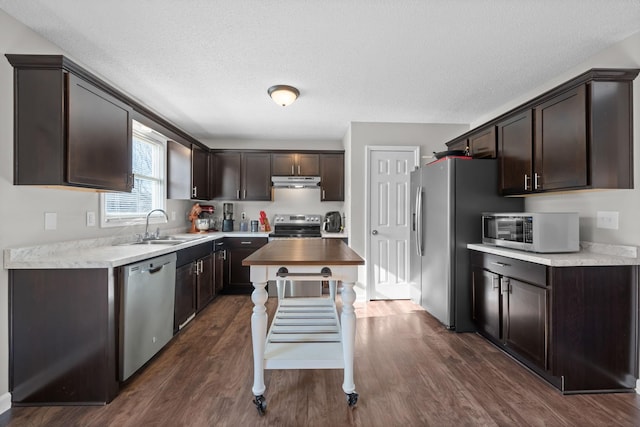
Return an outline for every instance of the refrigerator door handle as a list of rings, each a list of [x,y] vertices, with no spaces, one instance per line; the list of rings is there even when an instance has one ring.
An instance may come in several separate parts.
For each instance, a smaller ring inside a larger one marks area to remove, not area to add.
[[[423,256],[422,228],[423,223],[422,208],[422,187],[418,187],[416,197],[416,207],[415,211],[416,219],[416,248],[418,256]]]

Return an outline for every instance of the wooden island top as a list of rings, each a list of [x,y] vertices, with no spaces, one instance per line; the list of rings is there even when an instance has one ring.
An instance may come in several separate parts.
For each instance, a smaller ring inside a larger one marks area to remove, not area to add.
[[[339,239],[320,239],[303,238],[299,239],[291,239],[275,240],[270,242],[243,260],[241,265],[248,266],[287,265],[303,265],[307,266],[320,265],[363,265],[364,261],[359,255]]]

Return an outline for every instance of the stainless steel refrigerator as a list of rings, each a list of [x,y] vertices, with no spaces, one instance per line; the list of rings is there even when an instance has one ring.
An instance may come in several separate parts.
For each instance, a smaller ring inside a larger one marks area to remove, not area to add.
[[[498,165],[496,160],[447,157],[424,166],[411,173],[411,254],[410,267],[412,288],[411,297],[446,327],[459,332],[475,331],[472,319],[472,291],[467,243],[481,243],[481,217],[483,212],[522,212],[525,204],[521,198],[506,198],[498,196]]]

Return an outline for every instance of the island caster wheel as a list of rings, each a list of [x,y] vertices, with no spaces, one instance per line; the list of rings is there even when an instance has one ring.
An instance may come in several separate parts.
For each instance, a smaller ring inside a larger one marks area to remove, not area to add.
[[[257,410],[260,416],[262,416],[265,414],[267,405],[265,397],[262,395],[258,395],[260,396],[255,396],[255,398],[252,402],[256,405]]]
[[[358,397],[359,397],[358,393],[354,392],[352,393],[346,394],[347,402],[349,407],[355,407],[357,403]]]

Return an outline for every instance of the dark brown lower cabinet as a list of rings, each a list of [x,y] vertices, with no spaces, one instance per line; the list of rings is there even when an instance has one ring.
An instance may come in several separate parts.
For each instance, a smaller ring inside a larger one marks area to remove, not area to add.
[[[546,337],[548,325],[547,307],[548,301],[546,288],[530,284],[516,279],[506,277],[501,280],[502,292],[502,302],[505,309],[503,313],[504,331],[504,345],[525,357],[538,366],[546,369],[547,350]]]
[[[221,294],[224,286],[224,264],[225,260],[224,239],[219,240],[214,242],[213,265],[213,280],[214,296],[217,296]]]
[[[192,262],[176,268],[176,275],[174,311],[174,333],[181,329],[196,312],[196,284],[195,263]]]
[[[226,258],[225,268],[224,293],[231,294],[249,294],[254,290],[250,279],[250,268],[242,265],[242,260],[250,255],[268,242],[268,238],[245,238],[235,237],[233,238],[225,238]]]
[[[117,339],[118,288],[109,278],[108,269],[67,269],[9,270],[9,309],[10,313],[9,350],[9,386],[13,405],[82,404],[102,404],[110,402],[118,393],[117,370]]]
[[[638,376],[637,351],[638,315],[638,282],[636,266],[622,266],[552,267],[476,251],[471,251],[473,302],[473,317],[478,332],[566,394],[588,392],[609,392],[634,391]]]
[[[183,327],[194,315],[205,307],[214,298],[214,268],[213,243],[211,241],[177,251],[176,281],[174,313],[174,333]]]

